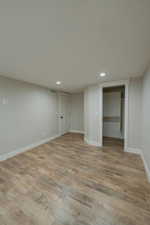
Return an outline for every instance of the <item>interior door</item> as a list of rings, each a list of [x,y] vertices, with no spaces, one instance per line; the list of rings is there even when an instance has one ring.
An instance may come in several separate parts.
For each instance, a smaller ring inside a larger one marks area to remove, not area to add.
[[[70,103],[69,105],[70,101],[69,103],[70,100],[68,95],[66,94],[60,94],[59,97],[59,131],[60,135],[62,135],[68,132],[69,132],[70,124]]]

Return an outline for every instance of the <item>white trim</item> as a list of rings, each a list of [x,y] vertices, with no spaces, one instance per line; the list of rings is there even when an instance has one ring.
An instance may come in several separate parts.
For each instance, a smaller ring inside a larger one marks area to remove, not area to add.
[[[22,148],[16,150],[5,154],[0,155],[0,161],[3,161],[7,159],[17,155],[21,153],[25,152],[41,145],[47,143],[52,140],[60,136],[61,135],[55,135],[55,136],[48,138],[32,144]]]
[[[98,114],[102,116],[99,116],[99,126],[100,124],[99,129],[99,144],[102,148],[103,144],[103,89],[104,88],[100,87],[100,106],[101,106],[99,110],[100,110],[99,113],[101,114]]]
[[[70,123],[67,127],[66,126],[64,130],[62,126],[62,121],[61,116],[66,117],[67,119],[67,115],[64,115],[64,113],[62,109],[62,103],[63,105],[62,101],[62,97],[64,97],[62,96],[69,97],[69,94],[67,93],[62,92],[58,92],[58,114],[57,112],[58,120],[58,124],[59,134],[60,136],[64,135],[64,134],[69,132],[70,127]],[[69,102],[68,103],[69,105]]]
[[[101,145],[97,142],[87,140],[89,139],[84,138],[84,140],[87,144],[98,147],[101,147]]]
[[[126,147],[125,152],[137,154],[141,155],[141,150],[136,148],[127,148]]]
[[[129,80],[121,80],[119,81],[105,82],[99,85],[101,90],[101,94],[100,92],[101,98],[101,113],[100,120],[101,138],[100,136],[101,140],[100,143],[103,143],[103,112],[102,114],[103,110],[103,91],[102,91],[104,87],[108,87],[119,86],[124,85],[125,87],[125,138],[124,136],[125,141],[124,150],[126,150],[128,145],[128,112],[129,98],[128,100],[129,96]]]
[[[146,172],[149,183],[150,183],[150,170],[148,166],[144,156],[143,151],[141,151],[141,157],[143,161]]]
[[[146,173],[148,180],[149,183],[150,181],[150,170],[145,159],[144,155],[142,150],[134,148],[128,148],[124,150],[126,151],[124,152],[134,153],[135,154],[139,154],[141,157],[142,158]]]
[[[109,83],[109,81],[102,83],[100,83],[100,86],[107,87],[113,87],[117,86],[128,85],[129,83],[129,79],[127,79],[125,80],[111,81]]]
[[[76,130],[71,130],[68,132],[73,133],[77,133],[84,134],[84,131]]]

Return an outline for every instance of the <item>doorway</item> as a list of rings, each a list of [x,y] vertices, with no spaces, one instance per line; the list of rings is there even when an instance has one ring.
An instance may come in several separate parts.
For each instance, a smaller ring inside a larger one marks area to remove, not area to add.
[[[122,85],[121,86],[105,87],[103,89],[103,137],[103,146],[110,147],[116,147],[121,150],[123,150],[125,141],[125,87],[126,86]]]
[[[65,133],[69,132],[70,128],[70,106],[69,108],[70,100],[69,95],[65,93],[61,93],[60,95],[59,93],[59,104],[58,108],[59,114],[58,112],[59,120],[59,134],[60,136],[65,134]]]

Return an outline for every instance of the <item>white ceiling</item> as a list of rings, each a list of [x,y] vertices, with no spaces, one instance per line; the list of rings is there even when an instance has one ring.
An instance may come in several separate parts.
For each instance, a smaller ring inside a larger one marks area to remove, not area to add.
[[[98,83],[96,73],[104,71],[109,72],[108,76],[99,80],[100,81],[120,79],[142,75],[150,60],[150,0],[27,0],[23,1],[19,0],[0,0],[0,74],[5,76],[38,84],[55,89],[57,80],[62,81],[62,90],[72,92],[77,91],[90,84]]]

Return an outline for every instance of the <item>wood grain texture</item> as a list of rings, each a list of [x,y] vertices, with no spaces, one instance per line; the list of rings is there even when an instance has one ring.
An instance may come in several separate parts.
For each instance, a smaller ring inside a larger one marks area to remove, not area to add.
[[[116,116],[108,116],[110,117],[106,116],[108,117],[103,117],[103,121],[105,122],[109,122],[120,123],[120,117]]]
[[[112,147],[112,150],[115,149],[115,151],[123,152],[124,150],[124,140],[123,139],[108,137],[103,137],[103,145],[107,147]]]
[[[41,146],[0,163],[0,225],[150,225],[150,185],[147,181],[142,160],[138,155],[116,150],[116,146],[100,148],[89,146],[83,142],[83,136],[78,134],[67,134]]]

